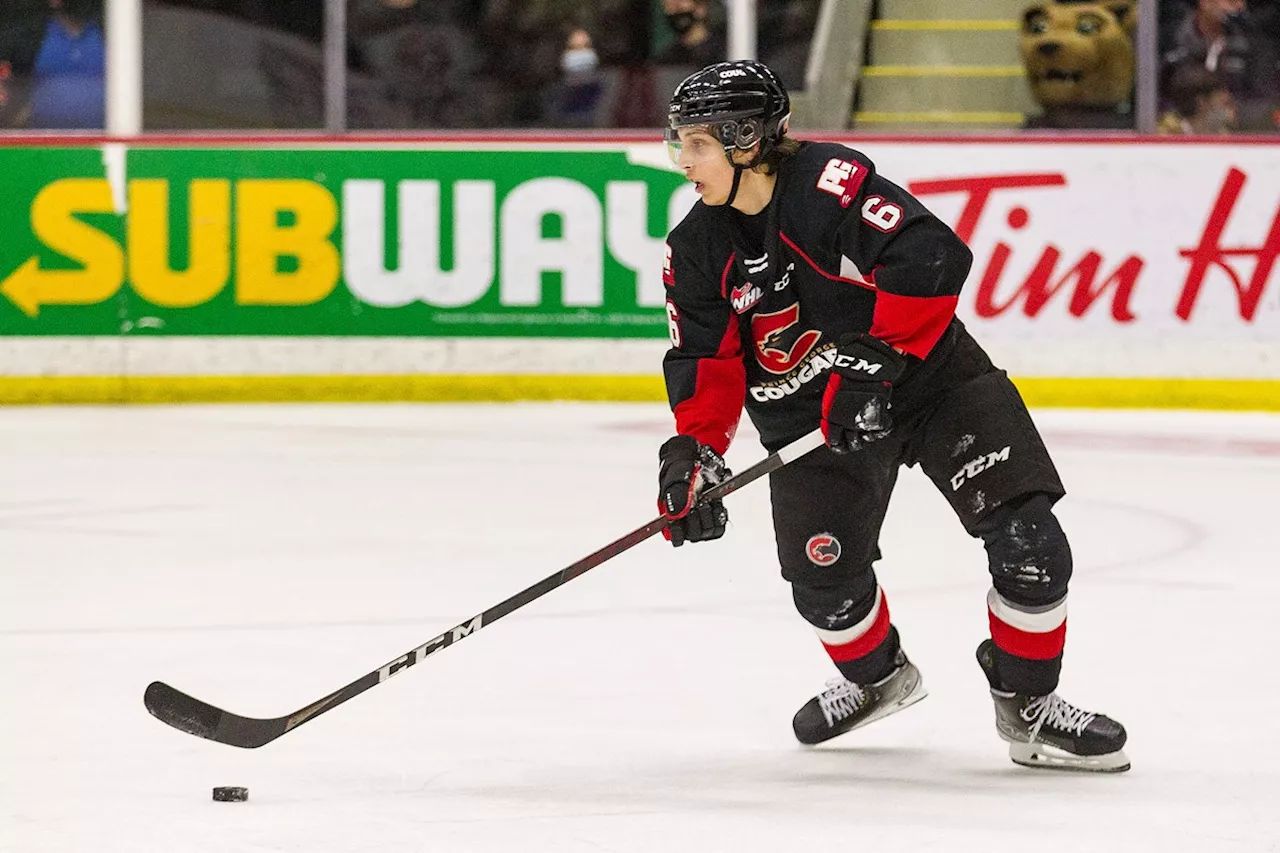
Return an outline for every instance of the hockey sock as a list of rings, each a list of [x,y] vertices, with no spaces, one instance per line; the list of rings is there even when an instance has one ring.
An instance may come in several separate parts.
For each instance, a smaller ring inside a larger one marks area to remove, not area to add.
[[[1059,677],[1065,640],[1067,608],[1065,595],[1053,604],[1036,607],[1015,604],[992,588],[987,598],[991,635],[995,645],[996,668],[1004,689],[1031,695],[1044,695],[1055,691]]]
[[[860,684],[874,683],[890,673],[894,666],[894,659],[899,647],[898,633],[891,624],[888,605],[883,591],[877,586],[875,592],[875,603],[866,615],[847,627],[831,629],[813,626],[826,651],[842,675],[850,681]]]

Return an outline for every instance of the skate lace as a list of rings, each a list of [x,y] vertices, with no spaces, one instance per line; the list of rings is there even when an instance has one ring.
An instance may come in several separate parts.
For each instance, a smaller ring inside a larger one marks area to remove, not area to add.
[[[860,686],[843,678],[836,678],[827,682],[826,689],[817,697],[820,708],[829,727],[833,725],[859,710],[866,701],[866,695]]]
[[[1020,713],[1023,719],[1032,726],[1030,736],[1032,742],[1036,739],[1042,727],[1047,723],[1050,727],[1065,732],[1073,732],[1078,736],[1083,735],[1084,730],[1098,715],[1075,707],[1060,698],[1055,692],[1047,695],[1033,698]]]

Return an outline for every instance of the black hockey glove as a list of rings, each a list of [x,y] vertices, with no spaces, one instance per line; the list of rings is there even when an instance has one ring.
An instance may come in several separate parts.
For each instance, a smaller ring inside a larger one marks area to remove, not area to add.
[[[842,337],[837,345],[835,359],[823,398],[821,428],[827,445],[836,453],[850,452],[888,435],[892,427],[890,398],[893,384],[900,376],[905,366],[905,358],[889,345],[866,333]]]
[[[722,457],[711,448],[701,444],[692,436],[678,435],[665,442],[659,451],[660,467],[658,508],[664,515],[675,520],[663,531],[664,537],[677,547],[684,543],[717,539],[726,532],[727,513],[720,499],[698,504],[698,497],[704,490],[722,482],[731,475]]]

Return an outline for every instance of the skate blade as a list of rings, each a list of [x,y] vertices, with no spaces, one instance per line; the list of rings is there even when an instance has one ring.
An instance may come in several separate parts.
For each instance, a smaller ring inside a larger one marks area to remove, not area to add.
[[[1107,754],[1088,756],[1075,755],[1043,743],[1030,744],[1018,742],[1009,743],[1009,754],[1012,761],[1019,765],[1033,768],[1081,772],[1116,773],[1129,770],[1131,765],[1123,750]]]

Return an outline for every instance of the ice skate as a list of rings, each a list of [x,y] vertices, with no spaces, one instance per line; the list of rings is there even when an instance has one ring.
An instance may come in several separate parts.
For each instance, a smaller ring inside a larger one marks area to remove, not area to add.
[[[1127,735],[1122,725],[1104,715],[1088,712],[1073,706],[1054,693],[1042,696],[1019,694],[1002,688],[995,668],[994,643],[989,639],[978,646],[977,659],[989,681],[995,708],[997,732],[1009,745],[1010,758],[1016,763],[1027,767],[1095,772],[1120,772],[1130,769],[1130,763],[1123,750]]]
[[[798,740],[805,745],[817,744],[899,711],[923,699],[927,694],[918,670],[900,650],[895,660],[896,668],[887,676],[874,684],[859,685],[840,677],[827,682],[827,689],[806,703],[796,714],[793,720],[793,729]]]

